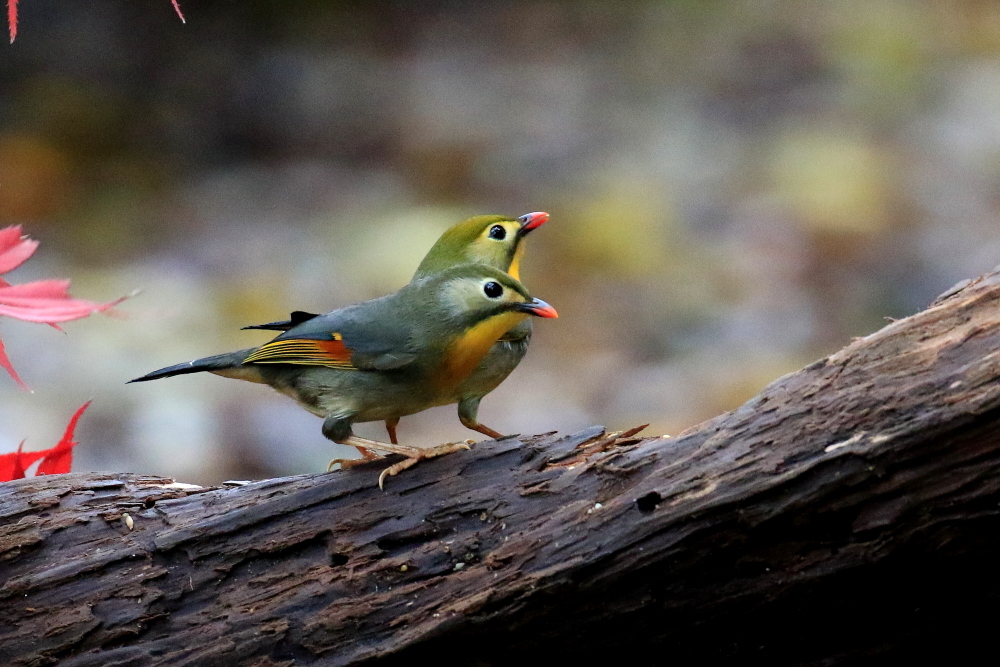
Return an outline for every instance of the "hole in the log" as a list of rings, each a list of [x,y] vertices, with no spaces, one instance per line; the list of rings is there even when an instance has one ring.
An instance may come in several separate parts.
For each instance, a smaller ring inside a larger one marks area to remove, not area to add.
[[[350,557],[346,554],[339,553],[335,553],[331,555],[330,560],[331,566],[337,567],[345,565],[348,561]]]
[[[641,512],[646,513],[652,512],[662,500],[662,498],[659,493],[653,491],[635,500],[636,505]]]

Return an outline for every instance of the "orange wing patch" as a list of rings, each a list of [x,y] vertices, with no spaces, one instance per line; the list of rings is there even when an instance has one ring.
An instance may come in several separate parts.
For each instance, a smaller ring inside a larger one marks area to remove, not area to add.
[[[245,358],[243,363],[273,364],[289,364],[319,366],[348,370],[357,370],[351,362],[351,351],[344,343],[339,333],[333,333],[333,340],[291,339],[273,341],[262,346]]]

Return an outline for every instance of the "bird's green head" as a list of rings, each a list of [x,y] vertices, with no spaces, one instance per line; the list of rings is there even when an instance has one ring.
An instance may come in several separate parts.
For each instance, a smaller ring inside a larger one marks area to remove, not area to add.
[[[520,261],[524,246],[522,241],[528,233],[545,223],[549,217],[545,212],[534,212],[515,218],[493,215],[474,216],[450,228],[439,238],[418,267],[414,280],[438,273],[461,264],[483,264],[506,272],[518,280]]]
[[[484,264],[464,264],[449,269],[434,276],[432,280],[439,285],[436,296],[449,319],[460,320],[468,326],[476,326],[479,322],[498,316],[509,316],[517,321],[529,315],[550,318],[558,317],[554,308],[539,299],[534,298],[520,282],[502,271]]]

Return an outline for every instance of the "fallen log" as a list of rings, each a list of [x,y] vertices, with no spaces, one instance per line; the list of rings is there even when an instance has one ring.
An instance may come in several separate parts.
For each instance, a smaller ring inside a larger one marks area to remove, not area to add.
[[[796,373],[780,378],[740,408],[670,438],[607,433],[599,426],[577,433],[481,442],[473,450],[428,461],[376,487],[383,464],[207,489],[142,475],[79,473],[21,480],[0,485],[0,663],[7,665],[304,665],[407,664],[429,658],[479,665],[576,660],[584,665],[650,653],[678,664],[757,659],[772,664],[854,664],[991,648],[992,615],[979,612],[997,602],[1000,529],[1000,272],[954,287],[923,312],[891,324]]]

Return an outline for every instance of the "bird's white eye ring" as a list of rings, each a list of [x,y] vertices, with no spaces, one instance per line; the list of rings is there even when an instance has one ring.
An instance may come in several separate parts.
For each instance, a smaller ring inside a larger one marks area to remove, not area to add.
[[[503,287],[498,283],[494,281],[490,281],[484,284],[483,290],[486,296],[491,299],[496,299],[503,295]]]

